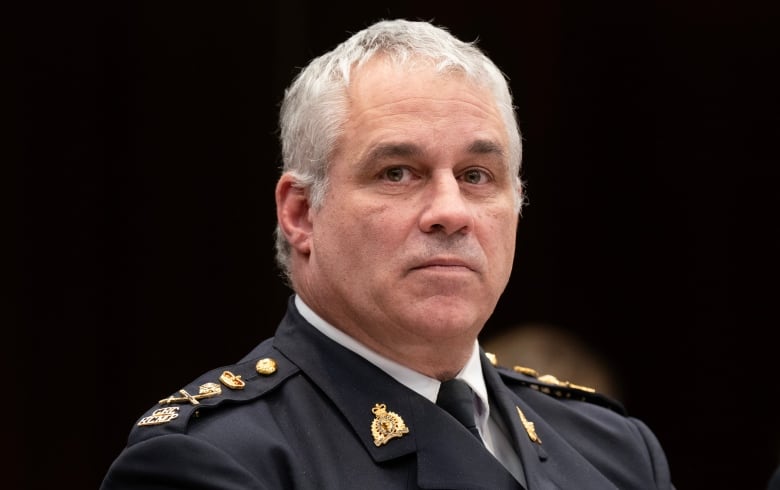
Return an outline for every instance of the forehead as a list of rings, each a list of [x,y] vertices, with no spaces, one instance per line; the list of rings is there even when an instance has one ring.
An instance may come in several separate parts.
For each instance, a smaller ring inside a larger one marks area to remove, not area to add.
[[[355,71],[348,93],[348,116],[345,129],[348,136],[354,138],[361,134],[372,133],[392,137],[415,135],[421,138],[434,138],[441,134],[473,135],[476,139],[492,140],[502,147],[507,145],[507,130],[491,91],[486,87],[479,85],[463,73],[455,71],[439,72],[429,62],[421,61],[402,66],[381,56],[370,61]]]

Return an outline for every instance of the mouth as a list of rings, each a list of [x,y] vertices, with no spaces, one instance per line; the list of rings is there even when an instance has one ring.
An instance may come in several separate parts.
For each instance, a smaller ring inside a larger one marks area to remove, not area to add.
[[[417,270],[430,270],[453,271],[471,271],[476,272],[476,268],[465,260],[455,257],[434,257],[436,258],[429,259],[411,268],[412,271]]]

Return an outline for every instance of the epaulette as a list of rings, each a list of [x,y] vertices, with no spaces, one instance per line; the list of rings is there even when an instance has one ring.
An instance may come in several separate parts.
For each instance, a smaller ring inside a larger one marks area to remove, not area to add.
[[[163,433],[185,433],[192,421],[212,414],[221,407],[230,406],[254,400],[273,390],[283,382],[298,372],[298,367],[288,360],[277,351],[273,350],[270,355],[252,359],[238,364],[226,366],[209,371],[173,394],[161,399],[138,420],[130,435],[130,443],[135,443]]]
[[[554,397],[589,402],[608,408],[622,415],[626,415],[625,407],[618,401],[606,395],[597,392],[594,388],[560,380],[555,375],[547,374],[541,375],[537,370],[525,366],[515,365],[511,368],[499,365],[496,355],[486,352],[486,356],[502,377],[507,378],[515,382]]]

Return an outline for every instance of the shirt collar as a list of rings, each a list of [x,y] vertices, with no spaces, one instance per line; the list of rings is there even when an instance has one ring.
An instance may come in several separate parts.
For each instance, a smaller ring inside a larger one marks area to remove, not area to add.
[[[429,377],[400,364],[379,354],[327,322],[314,312],[297,294],[294,302],[301,315],[319,331],[335,342],[352,351],[364,358],[413,391],[435,403],[438,393],[440,382],[436,379]],[[488,397],[480,360],[480,349],[476,340],[471,354],[466,364],[455,377],[465,381],[472,389],[479,399],[480,410],[478,415],[484,422],[489,414]]]

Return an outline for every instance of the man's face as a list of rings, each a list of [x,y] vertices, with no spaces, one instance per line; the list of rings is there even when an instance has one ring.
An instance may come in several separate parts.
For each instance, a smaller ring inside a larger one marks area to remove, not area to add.
[[[349,118],[329,169],[329,187],[322,208],[310,211],[311,229],[309,262],[305,274],[306,299],[327,320],[380,351],[394,345],[461,338],[473,341],[493,310],[508,281],[513,261],[518,215],[513,201],[518,181],[509,171],[506,129],[488,91],[473,85],[459,75],[443,77],[424,67],[407,72],[376,59],[357,71],[350,92]]]

